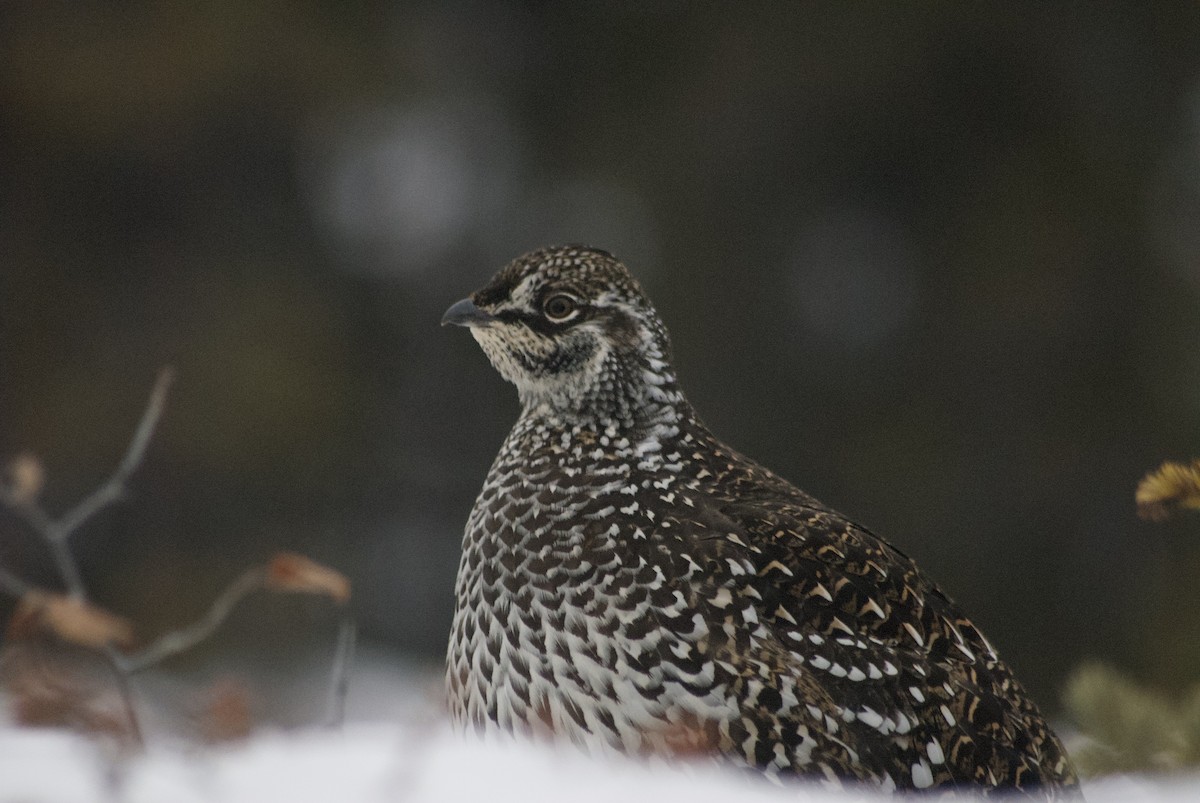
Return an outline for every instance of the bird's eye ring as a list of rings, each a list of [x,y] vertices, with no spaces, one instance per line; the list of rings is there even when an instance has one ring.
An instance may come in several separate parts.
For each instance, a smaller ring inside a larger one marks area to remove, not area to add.
[[[544,313],[551,321],[561,321],[565,320],[574,314],[577,308],[575,300],[570,296],[563,294],[557,294],[547,299],[543,306]]]

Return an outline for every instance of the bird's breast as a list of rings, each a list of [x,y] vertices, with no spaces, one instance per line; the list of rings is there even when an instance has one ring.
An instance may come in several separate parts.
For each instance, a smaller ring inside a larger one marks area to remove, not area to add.
[[[595,748],[637,752],[668,727],[668,709],[687,710],[704,722],[719,718],[726,702],[713,686],[717,670],[714,662],[699,659],[694,643],[705,636],[687,614],[685,598],[671,585],[646,532],[653,528],[653,513],[637,500],[645,493],[669,493],[670,483],[611,468],[590,451],[607,447],[580,441],[557,449],[537,450],[519,466],[496,462],[468,522],[457,586],[457,604],[449,657],[451,710],[458,723],[479,729],[527,733],[550,732]],[[575,457],[575,445],[591,465],[583,467]]]

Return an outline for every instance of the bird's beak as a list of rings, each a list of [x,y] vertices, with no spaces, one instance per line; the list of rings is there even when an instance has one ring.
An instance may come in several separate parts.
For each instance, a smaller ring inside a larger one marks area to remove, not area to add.
[[[469,327],[486,326],[495,320],[494,316],[481,309],[469,298],[464,298],[451,306],[444,314],[440,324],[444,326],[449,324]]]

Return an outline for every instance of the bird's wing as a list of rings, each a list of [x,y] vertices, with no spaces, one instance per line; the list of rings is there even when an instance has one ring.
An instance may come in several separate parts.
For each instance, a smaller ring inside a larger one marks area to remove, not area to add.
[[[688,560],[700,564],[688,593],[726,624],[729,660],[748,659],[757,664],[743,672],[772,673],[770,683],[814,689],[807,708],[819,708],[829,730],[869,767],[883,767],[900,788],[966,784],[1035,786],[1075,780],[1060,743],[982,634],[909,558],[879,538],[764,471],[765,480],[737,483],[737,494],[697,496],[677,521],[663,520]],[[757,723],[748,726],[760,730],[780,727],[770,705],[777,696],[768,691]],[[795,707],[798,717],[812,717],[813,711]]]

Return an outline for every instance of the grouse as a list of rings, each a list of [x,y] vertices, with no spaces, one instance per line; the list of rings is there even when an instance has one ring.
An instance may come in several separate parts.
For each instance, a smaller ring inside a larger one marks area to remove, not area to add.
[[[509,263],[482,289],[448,309],[441,323],[468,327],[499,374],[518,387],[521,414],[494,461],[465,527],[447,666],[448,703],[453,722],[462,730],[553,736],[597,753],[648,755],[708,754],[778,779],[789,775],[815,778],[831,786],[860,782],[884,790],[1021,791],[1048,799],[1071,795],[1078,782],[1062,744],[983,634],[916,564],[898,549],[721,442],[702,424],[677,383],[665,326],[626,266],[605,251],[572,246],[536,250]]]

